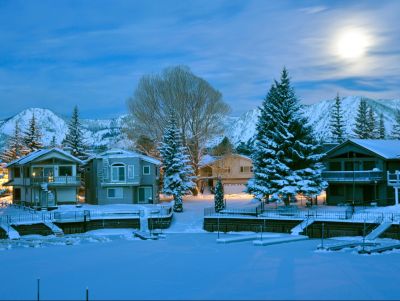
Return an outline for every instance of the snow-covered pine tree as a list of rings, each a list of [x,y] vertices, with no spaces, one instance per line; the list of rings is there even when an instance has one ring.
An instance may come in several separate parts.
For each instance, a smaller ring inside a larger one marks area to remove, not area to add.
[[[375,116],[375,114],[372,107],[370,106],[369,105],[367,110],[368,112],[367,127],[368,135],[368,139],[377,139],[379,135],[379,128],[378,128]]]
[[[220,178],[218,178],[217,181],[215,189],[214,201],[215,209],[216,212],[219,212],[224,209],[224,194],[222,182]]]
[[[24,143],[26,148],[28,152],[29,153],[37,150],[43,148],[43,144],[41,142],[41,138],[42,136],[39,128],[34,114],[32,114],[32,116],[29,122],[29,124],[28,128],[24,133]]]
[[[385,139],[386,137],[386,132],[384,118],[383,114],[381,113],[379,117],[379,137],[377,138],[381,139]]]
[[[396,109],[395,118],[395,124],[394,122],[392,130],[391,134],[391,137],[394,139],[400,140],[400,109],[398,108]]]
[[[87,147],[86,147],[83,135],[81,123],[79,119],[79,113],[78,108],[76,105],[73,110],[72,116],[70,121],[68,125],[68,131],[65,138],[62,143],[64,148],[69,149],[74,156],[82,160],[87,159],[88,155],[86,151]]]
[[[365,99],[361,99],[358,109],[357,114],[355,121],[356,121],[355,125],[354,132],[359,139],[368,139],[370,136],[368,122],[368,106]]]
[[[51,148],[55,148],[57,145],[56,138],[53,134],[52,141],[51,139],[49,147]]]
[[[267,199],[276,200],[282,198],[286,204],[298,193],[302,193],[308,197],[318,194],[326,187],[326,182],[322,181],[321,174],[322,166],[321,161],[323,154],[313,134],[311,127],[307,125],[307,119],[302,115],[300,104],[291,85],[287,71],[284,67],[280,82],[275,82],[272,86],[260,109],[260,116],[257,123],[255,139],[255,150],[253,154],[254,178],[249,181],[247,191],[254,194],[260,200]]]
[[[1,155],[1,159],[5,162],[8,163],[21,157],[28,153],[24,145],[24,142],[21,130],[18,122],[16,122],[13,134],[8,140],[7,145],[7,147]]]
[[[331,115],[330,125],[332,136],[333,141],[340,143],[342,143],[345,139],[345,125],[344,123],[341,99],[338,94],[336,95],[334,107],[333,105]]]
[[[162,162],[163,178],[163,193],[174,196],[174,205],[173,210],[176,212],[183,212],[182,195],[191,189],[195,187],[194,178],[194,170],[190,163],[191,162],[186,148],[182,144],[182,137],[178,128],[175,115],[171,112],[171,117],[165,129],[162,142],[159,148]]]

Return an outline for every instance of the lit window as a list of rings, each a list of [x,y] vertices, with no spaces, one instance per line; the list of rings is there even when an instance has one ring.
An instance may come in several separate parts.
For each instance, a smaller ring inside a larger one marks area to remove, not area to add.
[[[253,167],[251,166],[241,166],[240,168],[240,172],[243,173],[248,173],[253,171]]]

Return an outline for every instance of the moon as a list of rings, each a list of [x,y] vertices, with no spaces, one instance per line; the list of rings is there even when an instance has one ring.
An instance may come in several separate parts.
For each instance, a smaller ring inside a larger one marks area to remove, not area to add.
[[[350,29],[342,32],[339,36],[337,40],[337,52],[338,56],[344,59],[349,59],[353,60],[358,59],[362,57],[366,54],[367,49],[369,45],[369,40],[367,34],[360,30],[354,29]]]

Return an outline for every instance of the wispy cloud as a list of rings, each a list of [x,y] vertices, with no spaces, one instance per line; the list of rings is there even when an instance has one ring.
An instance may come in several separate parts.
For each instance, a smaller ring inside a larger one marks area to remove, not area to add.
[[[299,97],[306,103],[333,97],[337,91],[347,95],[353,94],[384,98],[398,97],[400,88],[400,53],[400,22],[398,18],[400,3],[391,1],[335,2],[315,2],[311,5],[288,1],[157,1],[148,2],[130,1],[79,3],[67,1],[47,2],[8,2],[0,9],[0,37],[2,44],[0,51],[0,99],[4,102],[16,104],[3,110],[0,117],[4,117],[28,106],[46,106],[67,115],[74,104],[79,104],[85,116],[112,116],[126,111],[125,101],[133,92],[140,77],[147,73],[158,72],[169,65],[186,64],[195,73],[209,81],[223,93],[225,100],[231,104],[236,115],[259,105],[274,78],[278,77],[283,65],[289,69]],[[349,63],[338,58],[334,52],[336,35],[340,32],[352,27],[363,28],[373,39],[373,44],[362,60]]]

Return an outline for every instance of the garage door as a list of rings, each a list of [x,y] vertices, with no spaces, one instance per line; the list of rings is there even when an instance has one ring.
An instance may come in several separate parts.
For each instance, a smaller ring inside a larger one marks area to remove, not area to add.
[[[247,187],[243,184],[224,184],[224,193],[227,194],[234,194],[243,193],[243,192],[246,188]]]

